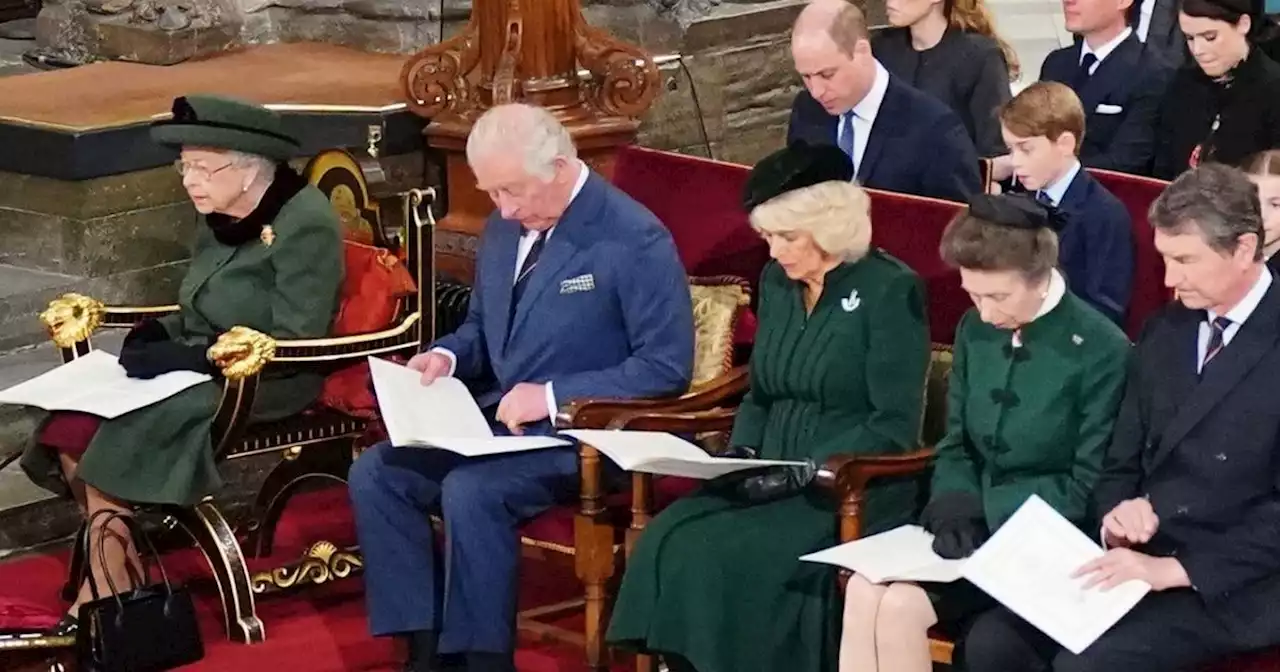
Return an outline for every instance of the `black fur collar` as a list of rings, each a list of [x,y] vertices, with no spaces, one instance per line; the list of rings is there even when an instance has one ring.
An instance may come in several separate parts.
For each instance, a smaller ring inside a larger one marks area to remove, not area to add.
[[[277,164],[274,178],[255,210],[243,219],[236,220],[224,214],[214,213],[206,215],[205,219],[215,238],[224,245],[239,246],[257,239],[261,238],[263,227],[273,224],[283,206],[307,185],[306,181],[286,163]]]

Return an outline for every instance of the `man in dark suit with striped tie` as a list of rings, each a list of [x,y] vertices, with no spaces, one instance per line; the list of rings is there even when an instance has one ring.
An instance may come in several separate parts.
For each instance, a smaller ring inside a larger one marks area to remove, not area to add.
[[[460,329],[438,340],[408,363],[428,385],[440,376],[454,376],[467,382],[498,433],[550,434],[558,406],[578,399],[654,397],[686,392],[692,372],[694,328],[689,284],[671,235],[654,215],[579,161],[569,132],[545,109],[520,104],[493,107],[476,121],[467,143],[467,157],[481,191],[487,192],[497,207],[485,224],[468,314]],[[364,452],[352,468],[349,482],[364,564],[370,626],[375,636],[398,635],[408,641],[407,672],[438,671],[437,654],[465,654],[467,672],[514,672],[515,612],[519,523],[577,495],[579,470],[576,446],[469,458],[441,450],[398,448],[384,442]],[[447,546],[438,549],[428,514],[442,509]]]
[[[1153,590],[1080,655],[1059,651],[1053,661],[1053,672],[1161,672],[1196,668],[1234,653],[1280,645],[1280,505],[1280,407],[1274,389],[1280,374],[1280,288],[1261,257],[1262,228],[1257,190],[1239,170],[1212,163],[1183,174],[1154,202],[1151,215],[1155,245],[1167,265],[1166,280],[1178,299],[1148,320],[1140,339],[1095,497],[1106,554],[1077,571],[1091,589],[1105,589],[1133,579],[1147,582]],[[1036,649],[1044,656],[1043,636],[1007,612],[1005,636],[1022,635],[1028,658],[993,661],[1001,667],[969,666],[969,670],[1044,670],[1034,662]],[[991,630],[969,636],[993,637]]]

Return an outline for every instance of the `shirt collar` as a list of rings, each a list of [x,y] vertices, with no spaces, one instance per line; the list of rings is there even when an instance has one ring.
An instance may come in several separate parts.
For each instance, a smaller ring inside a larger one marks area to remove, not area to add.
[[[1237,304],[1227,311],[1225,317],[1234,324],[1241,325],[1251,316],[1272,284],[1273,280],[1270,270],[1264,266],[1261,270],[1259,277],[1249,291]],[[1206,309],[1209,323],[1219,316]]]
[[[873,122],[884,100],[889,82],[889,73],[879,61],[873,59],[875,67],[875,73],[872,85],[867,93],[849,112],[859,119],[869,122]]]
[[[1085,54],[1092,53],[1095,55],[1099,63],[1103,61],[1126,39],[1132,34],[1132,28],[1125,28],[1122,32],[1110,41],[1104,44],[1095,50],[1090,48],[1086,40],[1081,41],[1082,47],[1080,57],[1082,63]]]
[[[1057,180],[1040,191],[1049,197],[1055,207],[1060,206],[1063,198],[1081,168],[1081,163],[1077,160],[1073,160],[1072,167]]]
[[[1061,274],[1057,269],[1051,269],[1049,284],[1045,297],[1040,308],[1032,319],[1033,322],[1042,317],[1057,307],[1064,297],[1066,290],[1066,285],[1065,280]]]

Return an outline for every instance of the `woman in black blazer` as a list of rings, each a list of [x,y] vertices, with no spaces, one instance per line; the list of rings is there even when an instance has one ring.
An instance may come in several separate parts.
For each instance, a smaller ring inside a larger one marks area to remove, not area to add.
[[[1183,0],[1178,17],[1192,57],[1175,76],[1163,102],[1157,128],[1154,176],[1163,179],[1173,179],[1189,168],[1209,161],[1237,165],[1254,153],[1280,146],[1280,65],[1270,59],[1256,44],[1267,26],[1250,0]]]

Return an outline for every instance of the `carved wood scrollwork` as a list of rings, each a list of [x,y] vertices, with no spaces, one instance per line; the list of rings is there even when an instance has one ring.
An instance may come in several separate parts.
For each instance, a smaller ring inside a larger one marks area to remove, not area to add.
[[[575,28],[575,38],[578,61],[593,75],[588,84],[588,100],[601,112],[612,116],[637,117],[645,113],[660,91],[660,74],[657,66],[650,56],[637,46],[623,42],[605,31],[591,26],[579,15]]]
[[[474,15],[461,33],[439,44],[427,47],[412,57],[402,69],[401,78],[409,109],[419,116],[433,118],[446,112],[464,116],[476,105],[467,78],[480,61],[480,45],[478,24]]]
[[[520,57],[522,45],[523,23],[520,0],[507,0],[508,15],[504,46],[495,71],[493,81],[493,104],[497,105],[515,102],[519,93],[516,89],[516,64]]]

